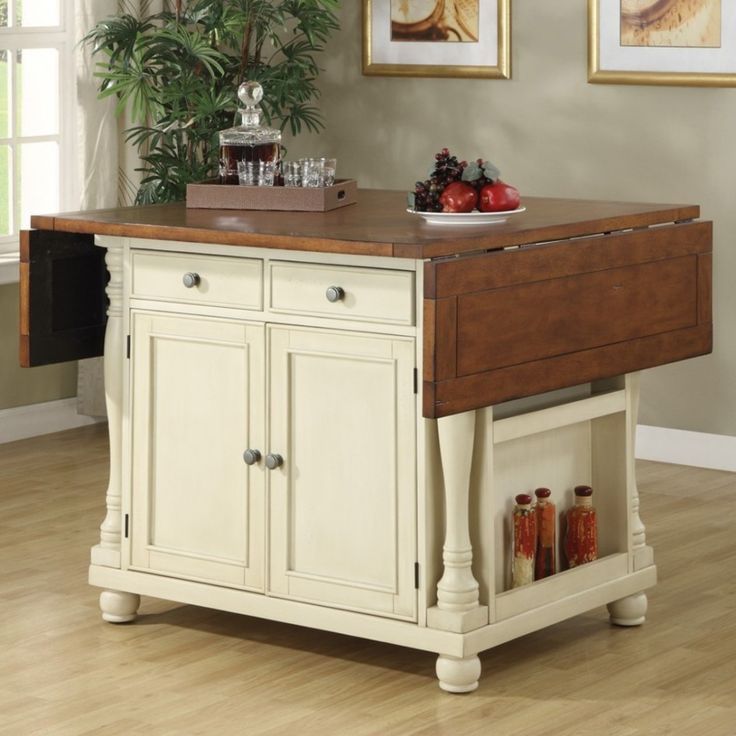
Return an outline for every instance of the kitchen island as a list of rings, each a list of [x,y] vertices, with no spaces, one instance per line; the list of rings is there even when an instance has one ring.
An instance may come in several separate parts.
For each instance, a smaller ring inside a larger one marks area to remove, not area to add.
[[[639,625],[646,616],[646,590],[656,582],[656,567],[639,514],[634,464],[639,370],[711,351],[711,223],[699,221],[698,206],[524,198],[525,212],[487,225],[428,225],[405,209],[403,192],[360,190],[357,204],[324,213],[198,210],[176,204],[35,217],[21,241],[21,359],[26,366],[104,354],[111,453],[106,515],[91,555],[90,582],[101,588],[102,617],[111,622],[134,621],[142,594],[437,652],[439,685],[451,693],[474,690],[480,675],[479,651],[607,603],[614,624]],[[591,484],[599,521],[599,559],[517,589],[511,586],[511,516],[515,494],[549,486],[559,513],[573,505],[573,486]]]

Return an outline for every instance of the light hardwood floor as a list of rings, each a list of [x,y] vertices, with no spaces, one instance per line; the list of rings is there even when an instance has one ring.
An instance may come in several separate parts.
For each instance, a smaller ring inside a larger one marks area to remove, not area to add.
[[[0,734],[189,736],[243,734],[405,735],[454,734],[589,736],[735,736],[736,720],[736,474],[649,463],[639,464],[642,516],[657,557],[661,583],[650,593],[649,621],[637,630],[610,627],[603,608],[481,654],[483,673],[478,691],[468,696],[445,695],[436,684],[433,654],[203,609],[144,598],[138,623],[118,626],[103,623],[98,615],[97,592],[86,584],[88,552],[102,518],[107,477],[106,427],[98,425],[0,446]]]

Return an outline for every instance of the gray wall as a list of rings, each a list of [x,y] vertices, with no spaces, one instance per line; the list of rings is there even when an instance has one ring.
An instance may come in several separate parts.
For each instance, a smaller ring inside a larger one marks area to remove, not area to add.
[[[581,0],[525,0],[513,3],[512,32],[512,81],[493,80],[366,77],[361,75],[361,1],[344,0],[341,15],[342,28],[323,63],[321,107],[329,127],[321,137],[304,137],[294,144],[289,155],[327,151],[338,156],[339,174],[357,178],[361,186],[407,189],[429,169],[435,152],[445,145],[462,158],[485,157],[498,164],[505,180],[518,186],[523,194],[534,195],[700,204],[703,218],[715,220],[715,354],[644,373],[641,423],[736,436],[736,289],[730,287],[736,278],[736,252],[731,243],[736,226],[736,146],[733,142],[736,117],[736,89],[725,89],[587,84],[587,4]]]
[[[28,369],[19,368],[18,348],[19,292],[17,284],[0,285],[0,410],[30,404],[76,396],[76,362]]]

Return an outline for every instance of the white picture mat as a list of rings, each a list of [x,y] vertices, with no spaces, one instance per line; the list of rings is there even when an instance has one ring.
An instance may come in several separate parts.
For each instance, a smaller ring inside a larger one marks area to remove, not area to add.
[[[599,69],[603,71],[617,71],[679,73],[732,73],[736,68],[736,3],[722,0],[721,7],[721,48],[667,47],[633,47],[620,45],[620,0],[599,0]]]
[[[479,42],[452,42],[410,41],[392,42],[391,37],[390,0],[373,0],[371,14],[371,64],[439,65],[448,66],[479,66],[494,67],[499,65],[498,34],[498,0],[479,0]]]

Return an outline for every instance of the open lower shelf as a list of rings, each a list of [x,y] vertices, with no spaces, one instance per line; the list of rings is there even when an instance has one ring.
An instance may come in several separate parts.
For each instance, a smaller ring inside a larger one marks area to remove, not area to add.
[[[626,389],[621,389],[495,420],[492,429],[493,459],[491,475],[494,519],[493,581],[488,590],[496,592],[497,618],[501,619],[571,594],[603,580],[611,580],[629,573],[630,483],[627,458]],[[557,574],[525,588],[512,589],[513,512],[515,496],[520,493],[531,493],[540,486],[551,488],[551,501],[556,505]],[[573,487],[583,484],[594,488],[593,502],[598,518],[599,561],[568,571],[561,552],[565,513],[574,505]]]
[[[536,608],[580,593],[588,589],[626,576],[629,571],[629,555],[625,553],[616,553],[578,567],[566,570],[544,579],[519,588],[508,590],[497,595],[495,601],[495,620],[500,621]]]

